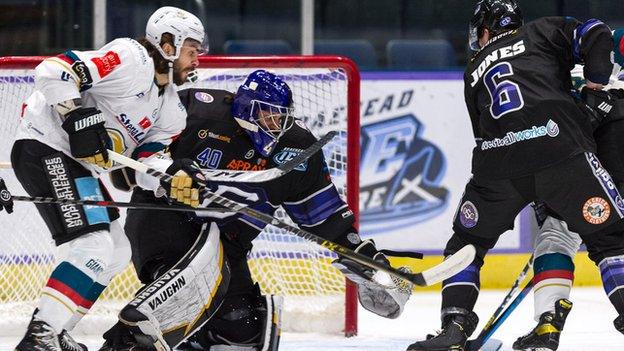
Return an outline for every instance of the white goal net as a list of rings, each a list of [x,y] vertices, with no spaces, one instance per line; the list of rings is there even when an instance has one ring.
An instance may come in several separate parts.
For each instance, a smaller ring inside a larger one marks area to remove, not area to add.
[[[323,149],[334,182],[351,207],[357,209],[357,162],[359,147],[358,99],[359,77],[355,71],[341,59],[292,57],[288,58],[244,58],[202,57],[198,86],[235,91],[249,72],[260,68],[269,69],[283,78],[292,87],[297,117],[302,118],[310,130],[319,137],[331,130],[338,130],[340,135]],[[332,332],[354,332],[355,322],[350,307],[345,312],[345,303],[354,303],[345,298],[345,281],[343,276],[328,263],[336,257],[331,252],[269,225],[254,242],[254,248],[248,259],[254,279],[259,282],[263,292],[285,296],[284,329],[295,331]],[[0,321],[0,335],[13,335],[23,333],[41,291],[55,262],[55,248],[48,231],[33,204],[21,202],[15,204],[15,212],[11,215],[0,213],[0,315],[5,316]],[[0,58],[0,162],[9,162],[11,148],[25,98],[32,92],[34,85],[34,66],[41,58]],[[129,300],[140,285],[133,269],[130,265],[122,274],[116,277],[89,314],[77,326],[76,333],[99,334],[115,321],[119,307]],[[0,175],[14,195],[26,195],[10,168],[0,169]],[[110,189],[115,201],[127,201],[130,195]],[[292,224],[281,208],[275,216]]]

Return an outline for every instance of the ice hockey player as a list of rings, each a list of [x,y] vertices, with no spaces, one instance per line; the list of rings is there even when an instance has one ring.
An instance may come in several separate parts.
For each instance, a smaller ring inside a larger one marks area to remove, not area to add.
[[[461,350],[476,327],[479,318],[473,311],[479,292],[479,274],[484,257],[504,231],[511,228],[518,212],[532,201],[541,200],[564,220],[572,230],[578,232],[588,248],[590,258],[606,270],[618,267],[624,254],[624,240],[621,201],[611,179],[594,154],[595,145],[591,136],[590,120],[570,94],[572,86],[570,72],[575,63],[583,63],[588,87],[596,89],[608,83],[613,66],[611,59],[613,44],[610,29],[600,21],[592,20],[582,23],[571,18],[555,17],[542,18],[524,25],[520,9],[514,0],[482,0],[477,3],[470,27],[471,48],[476,52],[468,64],[465,75],[465,97],[477,145],[473,151],[472,178],[468,183],[453,224],[454,233],[446,246],[445,255],[451,254],[467,244],[476,245],[478,257],[467,269],[444,282],[442,292],[442,331],[437,335],[410,345],[407,350]],[[611,301],[619,315],[624,314],[624,298],[613,293]],[[622,287],[618,282],[604,286],[608,294]]]
[[[574,276],[574,267],[573,258],[580,246],[581,240],[578,234],[570,231],[564,221],[556,218],[556,214],[552,213],[542,202],[535,207],[539,226],[539,232],[535,239],[533,272],[535,320],[539,323],[529,333],[517,339],[512,348],[518,350],[530,350],[538,348],[546,350],[557,350],[566,317],[572,304],[569,298]],[[613,35],[615,51],[615,68],[607,91],[594,91],[583,89],[584,103],[589,104],[592,111],[588,111],[595,121],[594,137],[597,144],[597,155],[606,169],[611,175],[615,185],[620,192],[624,191],[624,163],[621,158],[624,153],[624,143],[621,137],[624,133],[624,81],[620,80],[621,67],[624,63],[624,30],[616,30]],[[581,66],[577,66],[572,72],[573,80],[580,85],[584,85]],[[612,279],[619,280],[618,275],[612,270],[601,270],[603,282]],[[613,322],[617,330],[624,331],[624,321],[621,315]]]
[[[147,23],[145,38],[137,41],[128,38],[116,39],[95,51],[69,50],[57,56],[46,59],[35,69],[35,91],[27,100],[15,144],[12,149],[11,160],[16,176],[26,191],[32,196],[96,200],[108,197],[106,190],[98,181],[98,175],[109,170],[112,165],[107,149],[130,156],[143,157],[168,145],[184,128],[186,114],[172,83],[181,84],[198,65],[198,55],[203,51],[204,35],[203,25],[196,16],[174,7],[163,7],[154,12]],[[130,260],[130,246],[118,220],[118,213],[99,207],[79,207],[72,205],[36,205],[61,253],[46,285],[25,335],[15,350],[22,351],[85,350],[67,334],[89,309],[114,275],[124,268]],[[187,191],[198,186],[182,181],[191,177],[180,162],[175,162],[166,170],[175,176],[177,184],[188,185]],[[181,202],[191,204],[191,198],[177,198]],[[137,175],[136,181],[140,186],[143,179]],[[180,190],[173,186],[172,193]]]
[[[316,140],[303,123],[293,116],[293,95],[287,84],[275,74],[262,70],[251,73],[235,94],[223,90],[193,89],[180,91],[181,99],[188,112],[187,127],[181,135],[170,147],[171,158],[195,159],[203,168],[239,170],[262,170],[278,166],[308,147]],[[232,213],[222,219],[215,216],[192,219],[183,213],[167,211],[129,210],[125,228],[131,242],[133,262],[142,282],[148,284],[164,273],[185,255],[197,238],[203,222],[217,221],[221,239],[230,269],[230,281],[222,306],[210,320],[190,338],[189,345],[195,345],[201,350],[277,350],[277,340],[265,338],[271,326],[271,315],[267,316],[267,304],[272,296],[263,296],[252,280],[247,261],[247,254],[252,246],[252,241],[266,225],[253,219]],[[260,211],[271,214],[281,205],[299,226],[362,254],[387,263],[386,257],[377,250],[372,240],[362,240],[354,226],[354,215],[341,198],[331,179],[322,152],[318,153],[282,177],[262,183],[247,184],[233,183],[211,185],[216,192]],[[333,263],[358,284],[360,301],[364,307],[380,315],[391,318],[397,318],[411,292],[410,286],[399,289],[386,289],[370,281],[373,271],[354,262],[344,259],[339,259]],[[119,324],[105,334],[106,342],[102,350],[137,350],[124,327]],[[155,198],[152,193],[136,188],[131,201],[167,201]]]

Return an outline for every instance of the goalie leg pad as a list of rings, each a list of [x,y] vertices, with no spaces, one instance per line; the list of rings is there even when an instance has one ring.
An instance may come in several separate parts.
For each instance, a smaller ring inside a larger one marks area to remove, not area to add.
[[[391,276],[384,272],[376,271],[351,260],[342,257],[332,262],[332,265],[341,271],[345,276],[358,285],[358,298],[361,305],[366,309],[380,316],[393,319],[399,317],[403,310],[405,304],[411,295],[413,284]],[[389,265],[389,262],[384,254],[377,251],[372,240],[366,239],[353,251],[370,256],[374,259]],[[405,267],[399,269],[406,272],[410,271]]]
[[[138,342],[147,346],[153,346],[160,350],[168,350],[178,345],[206,323],[218,309],[222,303],[230,280],[230,271],[220,241],[218,227],[213,222],[208,231],[205,225],[196,242],[186,255],[172,268],[147,287],[123,308],[119,315],[119,320],[132,328],[133,333]]]

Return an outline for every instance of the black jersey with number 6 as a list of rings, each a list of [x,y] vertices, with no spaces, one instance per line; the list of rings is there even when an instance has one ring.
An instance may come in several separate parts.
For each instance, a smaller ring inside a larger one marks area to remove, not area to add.
[[[513,178],[526,175],[585,151],[594,152],[595,148],[588,119],[580,109],[570,93],[572,87],[570,73],[575,63],[585,63],[585,73],[594,83],[606,83],[613,67],[609,55],[613,45],[609,28],[597,19],[582,23],[572,18],[548,17],[531,22],[516,30],[505,32],[493,38],[478,52],[472,57],[464,76],[466,102],[477,144],[473,153],[473,175],[491,179]]]

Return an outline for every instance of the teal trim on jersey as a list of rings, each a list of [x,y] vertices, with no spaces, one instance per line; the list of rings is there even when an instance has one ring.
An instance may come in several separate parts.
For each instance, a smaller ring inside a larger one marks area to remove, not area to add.
[[[104,199],[97,179],[92,177],[81,177],[74,180],[80,199],[85,200],[103,201]],[[110,223],[110,220],[107,208],[99,206],[82,206],[89,225],[101,224],[106,223]]]
[[[165,149],[167,147],[163,144],[158,142],[149,142],[151,143],[147,143],[140,145],[133,151],[132,156],[133,159],[138,159],[144,157],[146,157],[152,154],[156,153]]]
[[[615,63],[619,64],[620,66],[624,66],[624,29],[619,29],[614,31],[613,37],[614,41],[614,54],[615,52],[614,59]]]
[[[559,270],[574,271],[574,264],[571,257],[563,254],[557,253],[550,253],[552,254],[547,254],[537,257],[534,262],[534,270],[535,274],[545,271],[552,270]]]

